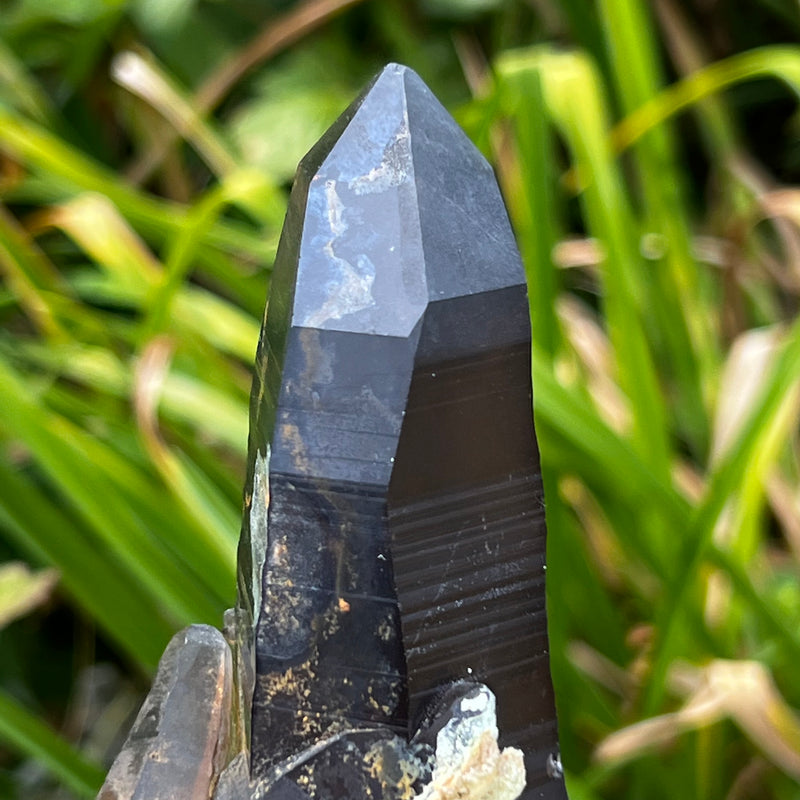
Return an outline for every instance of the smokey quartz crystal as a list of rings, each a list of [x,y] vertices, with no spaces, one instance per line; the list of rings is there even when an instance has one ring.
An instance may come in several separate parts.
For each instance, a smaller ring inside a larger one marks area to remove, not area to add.
[[[154,800],[172,798],[232,800],[563,800],[566,796],[558,751],[555,709],[549,672],[544,583],[545,521],[531,398],[528,305],[522,267],[498,188],[488,164],[417,76],[405,67],[390,64],[333,126],[299,166],[276,263],[258,353],[252,397],[248,472],[239,560],[239,601],[225,617],[224,636],[209,626],[192,626],[176,635],[164,653],[152,688],[98,796],[99,800]]]
[[[528,780],[522,798],[565,798],[564,784],[548,768],[558,751],[555,708],[549,670],[545,600],[545,519],[539,462],[532,418],[529,309],[522,265],[496,181],[489,165],[416,74],[405,66],[388,65],[307,155],[298,169],[273,274],[253,384],[246,505],[239,554],[239,662],[253,667],[252,684],[241,688],[245,706],[252,691],[251,778],[265,797],[322,800],[376,790],[374,748],[411,745],[412,733],[454,682],[482,682],[494,693],[500,746],[520,748]],[[414,793],[430,774],[419,774],[408,783]]]

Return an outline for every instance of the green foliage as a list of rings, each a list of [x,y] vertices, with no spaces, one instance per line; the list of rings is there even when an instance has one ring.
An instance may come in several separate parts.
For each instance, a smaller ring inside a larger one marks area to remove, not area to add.
[[[268,19],[260,3],[192,0],[72,3],[21,0],[0,18],[0,384],[0,558],[58,570],[56,597],[17,567],[0,569],[23,586],[28,615],[0,632],[0,742],[0,795],[33,796],[21,759],[33,758],[78,797],[93,795],[106,757],[90,726],[63,728],[69,697],[51,698],[25,662],[26,642],[51,615],[72,609],[79,637],[97,639],[99,653],[76,647],[75,680],[104,653],[137,680],[151,673],[172,631],[192,621],[217,624],[233,597],[251,365],[293,165],[383,61],[402,60],[419,70],[497,167],[530,281],[536,419],[548,500],[551,653],[570,794],[580,798],[796,798],[800,779],[800,467],[798,443],[800,323],[792,322],[800,289],[800,173],[796,157],[796,96],[800,91],[800,49],[780,41],[800,29],[796,3],[754,3],[753,25],[674,0],[488,2],[276,3]],[[37,796],[54,796],[41,776],[34,781]],[[766,141],[754,123],[766,116],[772,127]],[[710,31],[708,53],[696,30]]]

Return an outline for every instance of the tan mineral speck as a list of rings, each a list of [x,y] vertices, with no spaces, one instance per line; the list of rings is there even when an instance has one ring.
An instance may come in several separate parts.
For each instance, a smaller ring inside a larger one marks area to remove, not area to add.
[[[390,620],[386,619],[381,622],[377,630],[380,637],[384,642],[390,641],[396,634],[395,630]]]
[[[370,706],[372,708],[376,711],[381,711],[381,706],[378,702],[373,695],[373,687],[371,684],[368,688],[368,697],[367,699]]]
[[[416,758],[414,754],[408,750],[405,743],[398,740],[384,740],[373,745],[364,757],[365,762],[372,778],[380,783],[383,796],[395,798],[399,800],[414,800],[415,794],[414,785],[421,777],[425,769],[424,764]],[[391,750],[390,762],[396,765],[396,769],[387,768],[386,755]]]
[[[285,535],[275,541],[272,548],[272,554],[271,559],[273,567],[278,566],[282,572],[288,571],[289,563],[288,564],[289,550],[288,545]]]
[[[392,709],[387,703],[381,703],[374,697],[374,688],[371,684],[368,688],[368,695],[367,699],[371,708],[387,717],[391,715]]]
[[[309,462],[306,447],[299,429],[295,424],[285,423],[280,426],[280,434],[282,439],[287,443],[293,462],[295,468],[300,475],[309,473]]]
[[[297,782],[305,791],[311,797],[316,796],[316,780],[313,765],[306,764],[301,767],[301,771],[297,778]]]

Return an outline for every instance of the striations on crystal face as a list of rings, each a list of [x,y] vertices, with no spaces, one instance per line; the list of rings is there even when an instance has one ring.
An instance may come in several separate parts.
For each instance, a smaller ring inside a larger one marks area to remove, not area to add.
[[[270,298],[259,345],[251,408],[250,464],[239,563],[240,611],[253,626],[252,777],[274,787],[272,797],[333,797],[318,763],[319,786],[310,780],[297,756],[328,737],[341,752],[362,763],[372,749],[401,750],[440,693],[455,681],[481,681],[494,693],[500,746],[521,749],[527,778],[523,798],[566,798],[563,782],[548,776],[548,760],[558,750],[555,710],[549,670],[544,585],[545,531],[543,497],[532,417],[528,304],[522,266],[492,168],[413,71],[390,64],[300,163],[274,270]]]

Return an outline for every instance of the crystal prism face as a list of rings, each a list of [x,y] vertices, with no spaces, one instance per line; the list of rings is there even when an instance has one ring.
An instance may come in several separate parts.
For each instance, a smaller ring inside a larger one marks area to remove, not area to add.
[[[390,64],[300,163],[275,266],[258,354],[251,410],[250,471],[240,553],[240,602],[253,621],[255,661],[252,722],[252,772],[255,779],[278,780],[301,753],[326,737],[375,726],[407,737],[429,705],[454,680],[485,682],[496,696],[500,744],[524,751],[528,785],[522,797],[565,798],[563,783],[548,778],[547,765],[557,751],[556,719],[548,664],[544,585],[545,523],[531,400],[528,304],[521,260],[491,168],[414,72]]]

